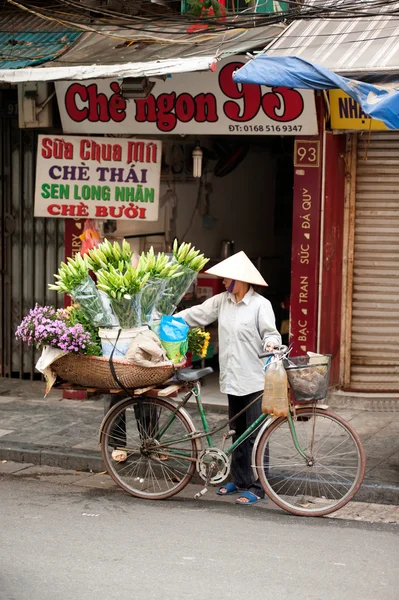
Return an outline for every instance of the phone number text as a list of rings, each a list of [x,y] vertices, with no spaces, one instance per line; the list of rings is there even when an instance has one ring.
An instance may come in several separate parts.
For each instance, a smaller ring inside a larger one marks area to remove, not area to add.
[[[302,128],[302,125],[239,125],[229,125],[229,131],[232,132],[277,132],[275,133],[284,132],[301,132]]]

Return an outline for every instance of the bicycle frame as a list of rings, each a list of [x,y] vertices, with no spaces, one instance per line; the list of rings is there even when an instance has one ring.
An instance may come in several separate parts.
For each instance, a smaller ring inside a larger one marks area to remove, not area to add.
[[[236,416],[224,422],[222,425],[211,431],[208,424],[205,411],[201,400],[200,387],[200,382],[198,382],[188,391],[181,404],[178,405],[167,423],[158,434],[158,439],[161,439],[162,435],[167,431],[174,420],[176,413],[186,405],[191,396],[195,397],[197,406],[203,427],[203,432],[197,432],[191,438],[196,439],[207,438],[208,447],[215,448],[212,438],[214,434],[221,430],[235,419]],[[246,430],[237,440],[226,449],[225,454],[228,456],[232,454],[237,447],[255,431],[267,420],[261,431],[263,432],[273,422],[275,418],[267,414],[261,414]],[[288,411],[288,420],[291,434],[295,447],[300,455],[307,461],[308,457],[300,446],[297,436],[294,421],[292,417],[291,411]],[[186,438],[177,439],[169,441],[165,446],[171,445],[185,440]],[[246,411],[252,403],[251,402],[242,412]],[[258,445],[255,443],[254,448]]]

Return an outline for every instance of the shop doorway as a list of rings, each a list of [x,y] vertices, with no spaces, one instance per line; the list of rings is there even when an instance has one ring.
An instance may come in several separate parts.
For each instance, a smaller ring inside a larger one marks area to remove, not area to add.
[[[173,185],[177,198],[175,231],[178,238],[192,243],[211,258],[210,266],[225,258],[226,242],[231,253],[244,249],[270,286],[257,290],[271,301],[276,317],[277,326],[287,344],[289,335],[289,312],[291,284],[291,260],[294,169],[293,168],[293,138],[284,137],[232,136],[215,138],[198,140],[204,150],[205,164],[204,188],[202,196],[198,194],[198,182],[178,177],[166,185]],[[181,308],[186,308],[224,290],[219,280],[211,280],[204,274],[200,274],[197,287],[183,299]],[[216,351],[211,347],[209,360],[213,367],[217,366],[217,327],[213,325],[210,329]],[[185,140],[184,144],[193,144],[195,141]],[[181,140],[175,140],[177,144],[182,145]]]

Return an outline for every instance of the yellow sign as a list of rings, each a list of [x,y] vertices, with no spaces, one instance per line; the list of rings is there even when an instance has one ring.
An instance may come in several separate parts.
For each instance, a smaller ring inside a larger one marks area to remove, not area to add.
[[[330,90],[329,93],[331,116],[331,128],[337,130],[385,131],[389,129],[383,122],[367,117],[360,106],[356,101],[341,90]]]

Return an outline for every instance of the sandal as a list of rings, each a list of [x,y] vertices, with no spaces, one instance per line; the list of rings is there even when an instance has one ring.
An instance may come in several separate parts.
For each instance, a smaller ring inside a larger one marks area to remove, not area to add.
[[[258,502],[262,499],[252,492],[248,491],[244,491],[238,499],[237,498],[236,504],[244,506],[246,506],[254,504]],[[244,498],[248,500],[248,502],[240,502],[240,498]]]
[[[112,459],[116,462],[124,462],[127,460],[128,456],[127,452],[125,450],[121,450],[115,449],[112,452]]]
[[[239,488],[232,482],[220,487],[216,493],[222,496],[234,494],[243,492],[244,490]],[[223,489],[227,490],[224,492],[220,491]]]

